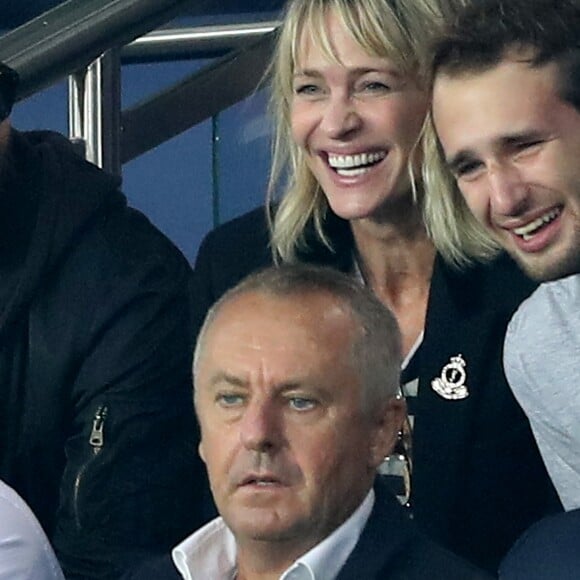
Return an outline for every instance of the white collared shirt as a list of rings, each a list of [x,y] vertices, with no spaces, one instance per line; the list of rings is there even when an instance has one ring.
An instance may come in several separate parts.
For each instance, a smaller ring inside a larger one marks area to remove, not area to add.
[[[209,578],[213,580],[233,580],[236,575],[236,546],[234,537],[222,518],[218,517],[191,535],[173,549],[172,556],[175,565],[185,580],[199,580]],[[374,491],[371,489],[364,500],[351,516],[329,536],[297,560],[280,576],[280,580],[331,580],[336,577],[354,548],[371,513],[375,499]]]
[[[13,580],[64,580],[63,574],[48,540],[39,523],[27,505],[13,489],[0,480],[0,579]]]

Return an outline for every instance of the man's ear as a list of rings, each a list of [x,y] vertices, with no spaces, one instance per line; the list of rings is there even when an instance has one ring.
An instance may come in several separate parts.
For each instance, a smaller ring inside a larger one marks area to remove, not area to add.
[[[199,442],[198,448],[198,452],[203,462],[206,463],[206,460],[203,445],[203,440]]]
[[[406,405],[405,401],[401,396],[392,397],[374,417],[374,427],[370,451],[370,467],[376,469],[393,450],[406,416]]]

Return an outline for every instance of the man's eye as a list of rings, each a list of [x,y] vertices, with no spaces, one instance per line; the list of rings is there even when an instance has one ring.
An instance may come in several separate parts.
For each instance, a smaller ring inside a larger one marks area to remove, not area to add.
[[[289,400],[289,404],[294,410],[301,411],[305,411],[310,410],[316,407],[318,402],[313,399],[304,397],[291,397]]]
[[[455,168],[454,173],[456,178],[464,178],[472,176],[476,171],[482,167],[481,162],[475,161],[470,161],[472,162],[467,162],[460,165]]]
[[[544,141],[541,140],[532,140],[530,141],[526,141],[517,143],[516,147],[518,151],[525,151],[530,149],[539,145]]]
[[[219,405],[223,407],[233,407],[238,406],[242,404],[244,399],[243,396],[238,394],[222,393],[223,394],[218,394],[216,399]]]

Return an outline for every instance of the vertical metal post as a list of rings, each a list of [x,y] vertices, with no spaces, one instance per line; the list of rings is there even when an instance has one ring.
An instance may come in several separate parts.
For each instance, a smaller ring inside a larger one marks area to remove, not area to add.
[[[221,204],[220,187],[220,164],[219,147],[220,143],[219,128],[219,119],[218,115],[213,115],[211,124],[212,130],[212,207],[213,227],[216,227],[221,224],[220,211]]]
[[[121,176],[120,135],[121,102],[120,77],[121,73],[120,52],[117,48],[104,54],[85,69],[69,77],[69,135],[72,141],[78,145],[86,159],[112,174]]]

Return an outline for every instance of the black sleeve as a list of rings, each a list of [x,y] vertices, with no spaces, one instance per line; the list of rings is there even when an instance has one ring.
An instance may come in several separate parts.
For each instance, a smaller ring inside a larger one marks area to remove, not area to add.
[[[191,368],[193,338],[189,287],[191,270],[181,255],[143,220],[108,216],[99,233],[82,241],[59,280],[63,287],[74,287],[85,299],[70,301],[69,326],[61,329],[60,339],[75,364],[71,364],[71,381],[69,418],[64,441],[66,459],[53,542],[67,578],[117,578],[131,565],[150,555],[165,552],[207,520],[203,502],[208,493],[205,470],[197,454],[198,437],[193,407]]]

